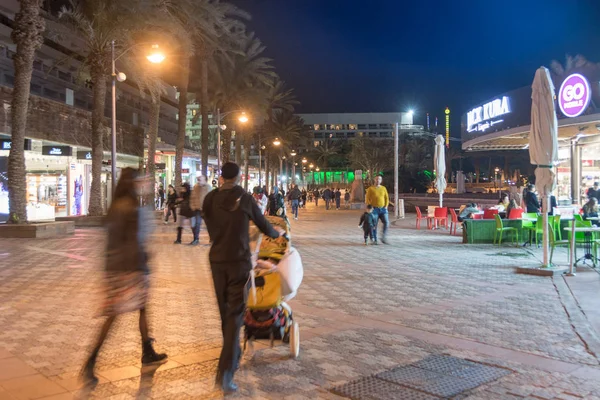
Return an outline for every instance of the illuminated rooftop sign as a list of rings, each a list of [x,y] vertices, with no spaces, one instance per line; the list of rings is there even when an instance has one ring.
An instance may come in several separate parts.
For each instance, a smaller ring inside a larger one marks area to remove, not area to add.
[[[501,117],[511,112],[510,101],[509,96],[504,96],[475,108],[467,113],[467,130],[469,133],[477,131],[484,132],[493,126],[504,121]]]

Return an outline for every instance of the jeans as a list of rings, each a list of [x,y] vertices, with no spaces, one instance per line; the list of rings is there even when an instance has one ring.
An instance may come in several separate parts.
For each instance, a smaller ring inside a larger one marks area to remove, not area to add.
[[[371,240],[375,240],[376,238],[376,230],[373,228],[363,228],[364,232],[364,240],[366,241],[370,238]]]
[[[195,210],[194,213],[194,229],[193,227],[194,240],[199,240],[199,237],[201,225],[202,221],[201,212],[200,210]]]
[[[383,230],[382,234],[384,240],[387,234],[389,222],[388,215],[388,211],[387,207],[373,207],[373,213],[376,218],[376,223],[373,229],[374,233],[374,240],[377,240],[377,233],[378,223],[380,219],[383,224]]]
[[[299,204],[299,200],[292,200],[291,203],[292,211],[294,218],[298,219],[298,212]]]
[[[165,222],[169,221],[168,220],[170,215],[173,214],[174,222],[177,222],[177,209],[174,205],[170,205],[165,208]]]
[[[337,210],[338,209],[340,209],[341,203],[341,199],[336,198],[335,201]]]
[[[330,205],[330,201],[332,200],[329,199],[325,199],[326,210],[329,210]]]
[[[219,264],[211,263],[211,267],[216,296],[222,323],[223,345],[218,365],[218,377],[228,379],[232,379],[237,368],[241,353],[240,342],[240,332],[244,317],[245,303],[244,295],[246,283],[248,281],[249,273],[252,267],[250,261],[227,264]]]

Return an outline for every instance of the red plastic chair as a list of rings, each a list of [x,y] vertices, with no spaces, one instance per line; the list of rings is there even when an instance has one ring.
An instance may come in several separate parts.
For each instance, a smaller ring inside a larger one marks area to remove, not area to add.
[[[472,219],[477,220],[482,220],[483,218],[483,214],[473,214],[472,217]]]
[[[508,214],[508,219],[512,220],[517,219],[521,219],[524,211],[523,209],[511,209],[509,215]]]
[[[426,220],[428,229],[430,228],[431,223],[431,219],[427,216],[424,217],[419,207],[417,206],[415,206],[416,211],[417,215],[416,222],[416,229],[419,230],[420,228],[421,219],[422,220]]]
[[[499,214],[497,209],[485,209],[484,211],[483,218],[484,220],[489,219],[495,219],[495,215]]]
[[[456,231],[458,226],[462,226],[462,222],[458,221],[458,216],[453,208],[450,208],[451,219],[450,224],[450,235],[456,235]]]
[[[448,209],[445,207],[436,207],[434,211],[434,217],[433,217],[435,228],[438,228],[438,224],[448,228]]]

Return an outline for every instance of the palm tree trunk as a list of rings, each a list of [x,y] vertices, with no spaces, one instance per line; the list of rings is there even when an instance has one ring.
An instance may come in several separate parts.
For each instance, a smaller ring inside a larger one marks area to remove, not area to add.
[[[107,78],[104,68],[100,65],[92,67],[91,76],[93,84],[92,134],[92,179],[88,215],[93,216],[99,216],[103,215],[101,179],[103,155],[104,116],[107,84]],[[111,161],[116,163],[116,160]]]
[[[202,175],[207,176],[208,174],[209,142],[209,138],[210,132],[209,132],[208,109],[209,102],[208,91],[208,62],[206,57],[204,57],[201,63],[201,78],[202,82],[201,95],[201,115],[202,119],[201,126],[201,153]]]
[[[23,223],[27,222],[26,173],[24,146],[31,78],[36,49],[40,48],[43,41],[42,34],[45,28],[45,21],[39,16],[40,6],[40,0],[20,0],[20,9],[15,18],[15,27],[12,33],[12,39],[17,44],[16,53],[13,58],[15,72],[14,85],[11,107],[11,136],[12,140],[8,163],[10,217],[9,221],[13,223]]]
[[[230,161],[231,155],[231,144],[232,140],[231,135],[231,130],[225,130],[221,132],[222,140],[223,144],[222,145],[221,155],[223,163],[228,162]]]
[[[249,165],[249,140],[246,136],[244,139],[244,146],[243,150],[244,156],[244,166],[245,164],[244,171],[245,177],[244,184],[244,188],[247,192],[248,191],[248,187]]]
[[[265,151],[265,162],[264,160],[265,166],[265,178],[264,183],[267,188],[267,192],[269,192],[270,188],[269,174],[270,172],[270,162],[268,152]]]
[[[148,159],[146,167],[146,172],[153,188],[149,194],[148,192],[146,204],[152,204],[154,195],[154,184],[156,180],[155,173],[156,169],[155,162],[156,145],[158,133],[161,103],[159,95],[157,99],[152,99],[152,102],[150,112],[150,116],[148,136]]]
[[[241,165],[242,159],[242,147],[243,135],[240,128],[239,130],[236,130],[235,143],[235,162],[239,165]]]
[[[183,58],[182,65],[182,75],[179,90],[178,115],[178,133],[176,143],[175,172],[175,185],[178,189],[182,184],[182,167],[186,133],[187,105],[187,96],[189,80],[189,66],[190,62],[188,54]]]

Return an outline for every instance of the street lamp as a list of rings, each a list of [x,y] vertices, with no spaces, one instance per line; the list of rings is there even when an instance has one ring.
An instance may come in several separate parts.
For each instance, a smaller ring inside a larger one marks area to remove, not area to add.
[[[290,154],[292,157],[292,184],[295,184],[296,182],[296,177],[295,158],[297,154],[295,150],[292,150]]]
[[[115,40],[112,40],[111,45],[111,59],[112,69],[111,73],[112,79],[111,98],[112,102],[111,119],[112,117],[111,136],[111,174],[112,186],[111,199],[114,194],[117,182],[116,163],[117,165],[116,144],[116,81],[122,82],[126,80],[126,75],[121,72],[117,73],[116,68],[116,61],[119,57],[115,57]],[[154,64],[159,64],[166,58],[164,54],[160,52],[158,44],[152,44],[152,53],[146,56],[148,61]],[[125,53],[133,48],[142,44],[140,43],[125,50],[120,56],[124,55]],[[147,157],[154,157],[154,154],[150,155]]]
[[[220,176],[221,162],[221,130],[226,128],[221,126],[221,119],[231,114],[239,112],[242,113],[238,119],[240,122],[245,123],[249,121],[249,119],[244,111],[240,110],[235,110],[231,111],[221,114],[219,108],[217,108],[217,171]]]
[[[498,183],[497,176],[498,178],[498,172],[500,171],[499,167],[496,167],[494,171],[495,171],[495,180],[494,178],[495,189],[497,189]]]

